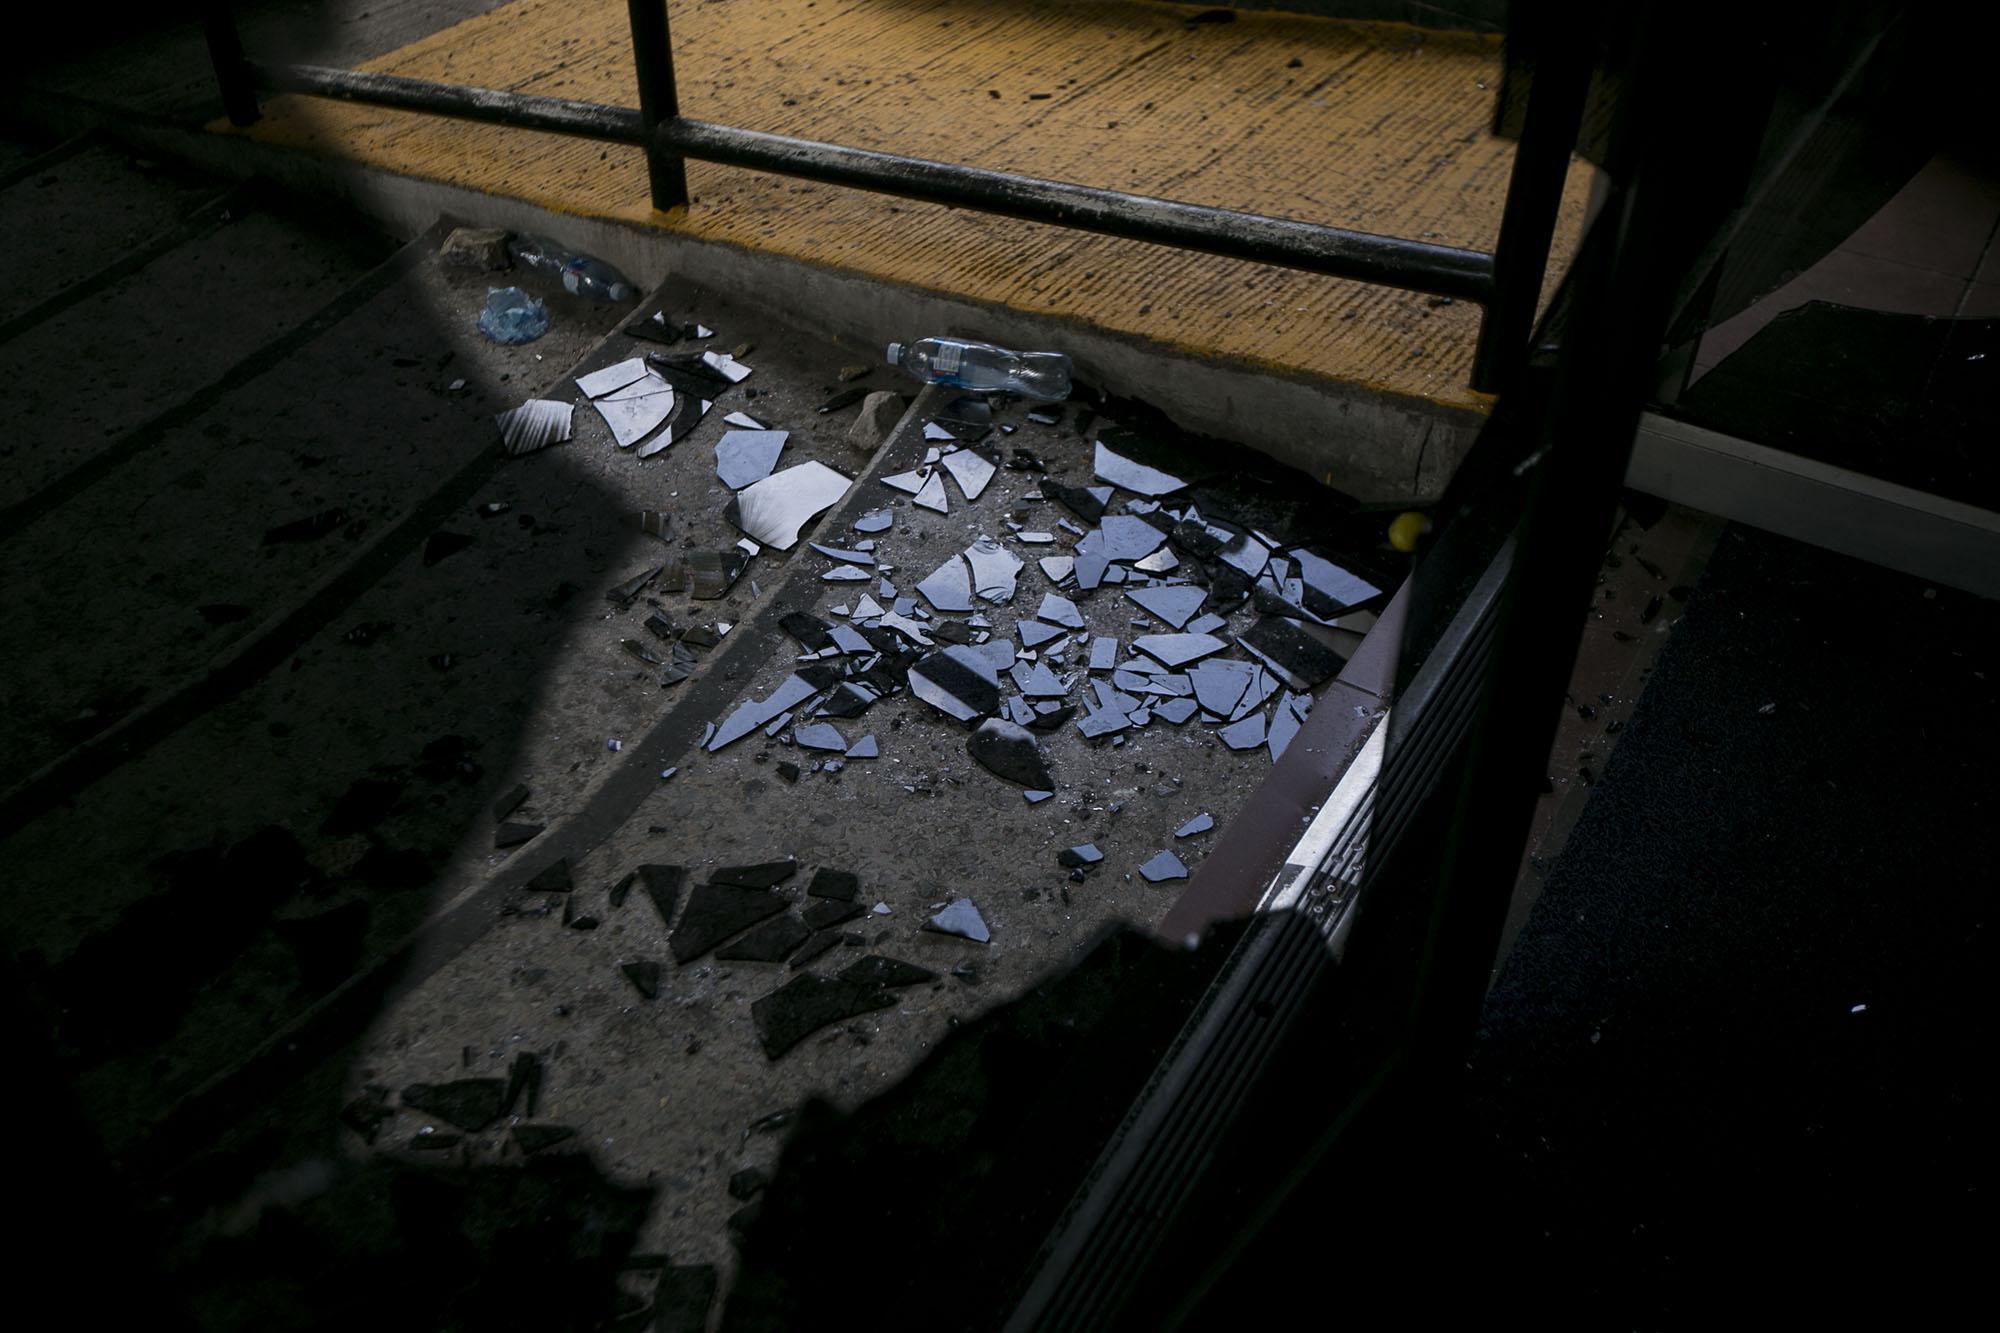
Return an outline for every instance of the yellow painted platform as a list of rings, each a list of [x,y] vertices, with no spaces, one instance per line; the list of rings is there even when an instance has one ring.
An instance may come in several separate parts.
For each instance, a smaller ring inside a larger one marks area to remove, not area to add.
[[[1190,8],[1148,3],[1038,3],[1031,0],[670,0],[682,110],[690,116],[733,125],[1484,249],[1497,233],[1513,147],[1486,132],[1501,65],[1497,39],[1249,11],[1228,25],[1184,26]],[[691,162],[692,207],[666,215],[649,209],[643,160],[636,149],[300,97],[275,98],[250,134],[269,142],[568,211],[638,223],[1153,340],[1181,355],[1232,360],[1288,374],[1337,380],[1406,400],[1479,409],[1485,401],[1467,387],[1478,311],[1408,293]],[[518,0],[370,63],[372,71],[636,106],[625,8],[620,0]],[[1567,255],[1580,225],[1588,181],[1574,170],[1557,247]]]

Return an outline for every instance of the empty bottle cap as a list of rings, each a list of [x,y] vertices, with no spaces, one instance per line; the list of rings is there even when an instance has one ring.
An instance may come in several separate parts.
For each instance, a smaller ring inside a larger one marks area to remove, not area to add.
[[[886,356],[887,365],[895,366],[900,365],[905,347],[899,342],[893,342],[887,345]]]

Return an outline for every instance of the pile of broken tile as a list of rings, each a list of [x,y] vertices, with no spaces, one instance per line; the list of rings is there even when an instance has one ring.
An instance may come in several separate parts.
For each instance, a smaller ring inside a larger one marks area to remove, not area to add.
[[[728,595],[764,548],[791,551],[806,524],[844,497],[853,478],[812,459],[780,470],[776,467],[790,433],[772,429],[743,410],[731,410],[722,418],[729,427],[714,447],[716,474],[730,494],[724,517],[746,535],[732,549],[675,551],[609,590],[607,600],[623,611],[647,594],[653,609],[642,624],[650,639],[622,638],[621,648],[643,664],[660,668],[659,683],[671,687],[690,677],[700,658],[733,628],[726,620],[682,626],[667,615],[657,599],[666,594],[713,601]],[[730,353],[704,351],[637,355],[578,377],[573,383],[611,431],[614,446],[642,460],[653,459],[689,435],[714,407],[716,398],[749,377],[754,369]],[[498,418],[504,451],[517,455],[571,438],[573,405],[549,400],[532,400]],[[714,332],[698,324],[674,325],[657,313],[634,320],[623,331],[630,337],[668,345],[712,338]],[[666,542],[673,516],[661,510],[641,510],[635,517],[640,531]]]
[[[1075,489],[1046,478],[1024,500],[1057,502],[1067,512],[1052,525],[1072,538],[1063,554],[1034,557],[1047,584],[1032,614],[998,624],[985,609],[1013,606],[1027,561],[1013,549],[1055,546],[1062,538],[1005,519],[1005,540],[984,534],[902,593],[875,535],[894,527],[891,509],[871,509],[852,524],[856,537],[841,545],[809,543],[828,563],[823,582],[872,586],[820,617],[792,611],[782,623],[803,651],[799,668],[765,699],[748,701],[706,733],[703,746],[713,753],[759,729],[775,737],[795,720],[830,733],[807,747],[832,752],[845,744],[824,719],[852,719],[903,688],[954,721],[976,724],[969,750],[987,769],[1024,787],[1031,802],[1047,798],[1054,785],[1033,732],[1049,733],[1071,723],[1086,740],[1121,742],[1118,734],[1155,723],[1209,722],[1231,749],[1266,747],[1275,762],[1300,728],[1314,689],[1338,672],[1345,658],[1308,625],[1365,632],[1382,590],[1310,547],[1284,547],[1274,538],[1170,497],[1189,489],[1183,480],[1142,464],[1100,439],[1094,446],[1098,486]],[[948,512],[947,475],[963,503],[977,502],[1003,464],[974,443],[931,448],[919,469],[881,479],[922,506]],[[1094,594],[1109,585],[1149,616],[1129,642],[1088,632],[1075,595]],[[1228,613],[1254,597],[1259,618],[1238,641],[1227,637]],[[947,438],[965,422],[941,419],[926,429]],[[1133,492],[1115,514],[1118,491]]]
[[[758,732],[798,754],[775,768],[790,783],[881,756],[881,743],[863,720],[876,703],[906,692],[945,718],[968,727],[968,756],[1038,805],[1059,790],[1052,749],[1072,728],[1080,744],[1119,746],[1144,727],[1211,727],[1224,746],[1280,758],[1308,715],[1313,693],[1345,664],[1338,645],[1366,632],[1383,590],[1326,553],[1238,522],[1209,492],[1161,465],[1144,443],[1107,424],[1092,441],[1094,485],[1066,486],[1028,449],[995,447],[1017,428],[996,418],[989,400],[961,394],[924,423],[925,453],[917,467],[879,479],[915,508],[943,516],[980,503],[1006,471],[1024,486],[965,547],[910,584],[893,557],[897,513],[891,505],[866,509],[840,534],[807,543],[827,588],[823,615],[794,609],[779,621],[798,649],[790,672],[761,698],[750,697],[707,724],[700,745],[711,756]],[[807,966],[838,945],[861,942],[838,927],[864,914],[837,871],[816,875],[799,912],[774,888],[797,867],[790,861],[718,871],[672,920],[687,873],[678,867],[644,866],[613,891],[614,906],[639,881],[671,932],[668,949],[681,965],[701,957]],[[610,590],[610,601],[625,610],[647,591],[723,597],[765,550],[792,552],[812,522],[847,495],[852,479],[817,461],[780,468],[789,435],[734,411],[713,452],[728,521],[746,536],[733,550],[676,553]],[[733,358],[710,353],[635,357],[576,381],[623,447],[648,457],[685,436],[723,390],[752,372]],[[891,1004],[889,989],[932,976],[900,960],[864,959],[829,977],[803,972],[752,1006],[761,1041],[774,1060],[815,1029]],[[677,626],[656,600],[642,624],[650,639],[625,638],[623,648],[675,685],[730,628],[729,623]],[[1104,596],[1120,596],[1133,610],[1131,637],[1091,632],[1083,608]],[[986,942],[976,906],[964,899],[944,906],[928,927]],[[1186,878],[1186,863],[1164,849],[1136,868],[1149,883]],[[623,964],[627,981],[647,999],[659,993],[660,963],[643,957]],[[1062,854],[1075,879],[1094,869],[1103,856],[1089,844]],[[1059,423],[1065,409],[1052,405],[1027,414],[1037,424]],[[653,513],[640,526],[664,538],[670,517]],[[1249,605],[1255,620],[1236,636],[1229,617]],[[1214,826],[1205,814],[1177,830],[1185,838]],[[565,873],[530,889],[568,890]],[[1022,590],[1031,560],[1043,586]],[[566,924],[596,924],[563,909]]]

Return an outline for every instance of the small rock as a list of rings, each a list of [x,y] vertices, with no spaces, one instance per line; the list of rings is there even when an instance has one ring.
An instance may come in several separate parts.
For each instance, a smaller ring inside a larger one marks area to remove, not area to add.
[[[838,380],[843,383],[850,383],[862,379],[871,373],[872,367],[865,365],[850,365],[841,368],[838,372]]]
[[[872,453],[887,439],[902,416],[904,405],[900,396],[892,391],[876,391],[867,395],[855,420],[850,427],[846,438],[849,446],[858,452]]]
[[[506,246],[508,233],[501,229],[461,227],[453,230],[446,238],[439,250],[440,260],[449,267],[477,271],[501,271],[512,267]]]

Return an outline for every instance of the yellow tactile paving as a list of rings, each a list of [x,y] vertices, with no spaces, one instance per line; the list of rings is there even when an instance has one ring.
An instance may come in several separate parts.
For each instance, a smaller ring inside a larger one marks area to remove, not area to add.
[[[1083,4],[988,0],[671,0],[681,107],[688,115],[722,123],[1487,249],[1497,233],[1512,149],[1486,132],[1501,56],[1495,39],[1248,11],[1232,24],[1185,27],[1186,7],[1137,2]],[[269,141],[579,213],[623,219],[1157,340],[1184,354],[1230,359],[1460,407],[1482,402],[1467,386],[1477,311],[1411,294],[699,163],[689,164],[693,208],[667,215],[649,209],[643,160],[635,149],[299,97],[274,99],[252,134]],[[407,76],[636,105],[625,5],[615,0],[519,0],[372,62],[367,68]],[[1566,254],[1583,214],[1585,180],[1576,172],[1565,205],[1559,247]]]

